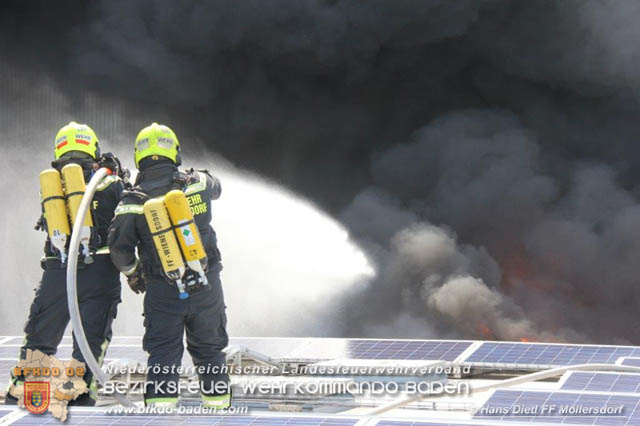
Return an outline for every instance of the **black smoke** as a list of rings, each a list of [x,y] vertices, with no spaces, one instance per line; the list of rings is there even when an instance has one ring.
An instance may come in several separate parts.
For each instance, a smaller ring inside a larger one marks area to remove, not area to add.
[[[82,114],[104,134],[130,135],[153,119],[173,125],[187,149],[218,152],[242,167],[253,169],[313,199],[345,223],[376,265],[379,275],[362,290],[346,295],[344,334],[488,337],[502,339],[535,338],[640,343],[639,303],[640,233],[638,120],[640,80],[640,5],[634,1],[575,0],[514,2],[507,0],[356,1],[352,0],[191,1],[145,0],[78,2],[3,2],[0,20],[2,67],[4,99],[11,98],[11,86],[45,81],[68,98],[65,114]],[[113,110],[130,118],[124,124],[114,119]]]

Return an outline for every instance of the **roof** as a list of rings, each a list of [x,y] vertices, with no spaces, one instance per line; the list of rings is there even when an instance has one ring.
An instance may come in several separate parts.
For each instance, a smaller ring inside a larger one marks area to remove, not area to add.
[[[394,425],[398,426],[414,424],[465,425],[552,424],[560,423],[640,425],[640,348],[631,346],[453,340],[301,338],[232,338],[226,352],[232,379],[234,407],[248,411],[222,416],[198,413],[199,395],[186,386],[181,395],[181,413],[168,414],[124,414],[104,413],[117,406],[115,400],[103,391],[97,408],[71,408],[70,423],[165,424],[175,422],[182,424],[220,424]],[[140,336],[114,336],[102,368],[116,380],[135,384],[144,380],[143,372],[147,355],[142,349]],[[7,372],[15,363],[23,336],[0,336],[0,364]],[[3,407],[0,424],[41,424],[44,418]],[[184,354],[182,382],[198,384],[190,357]],[[66,336],[59,347],[58,358],[69,359],[71,352],[71,338]],[[128,396],[133,402],[141,401],[141,394],[133,389]],[[7,374],[0,381],[9,381]]]

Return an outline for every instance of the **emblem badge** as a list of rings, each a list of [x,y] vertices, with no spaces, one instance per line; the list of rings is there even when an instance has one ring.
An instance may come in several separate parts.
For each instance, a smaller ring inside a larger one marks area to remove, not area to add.
[[[40,414],[46,412],[49,406],[50,398],[50,382],[32,382],[26,381],[24,384],[24,404],[28,411],[35,414]]]

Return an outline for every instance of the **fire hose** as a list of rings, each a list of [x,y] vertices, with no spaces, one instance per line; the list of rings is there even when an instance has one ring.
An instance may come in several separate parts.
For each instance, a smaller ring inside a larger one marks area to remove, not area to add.
[[[90,204],[96,191],[97,186],[108,173],[108,169],[102,167],[93,176],[87,186],[79,207],[74,223],[70,242],[67,269],[67,300],[73,331],[80,350],[88,367],[100,384],[104,386],[109,381],[109,377],[102,370],[99,364],[92,353],[85,335],[79,310],[77,291],[77,263],[81,228],[83,224],[83,220],[88,210]],[[134,407],[133,403],[123,395],[116,392],[114,395],[117,401],[121,404],[128,407]]]

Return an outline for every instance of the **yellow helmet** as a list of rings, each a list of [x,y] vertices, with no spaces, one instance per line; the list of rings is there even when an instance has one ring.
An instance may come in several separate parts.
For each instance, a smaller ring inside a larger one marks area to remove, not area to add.
[[[98,138],[93,130],[87,124],[80,124],[73,121],[62,127],[58,132],[54,140],[54,153],[56,161],[65,153],[73,151],[79,151],[89,154],[92,158],[97,159],[100,154],[98,143]]]
[[[171,159],[174,163],[178,163],[178,153],[180,149],[180,145],[177,137],[173,131],[167,126],[156,123],[151,124],[140,131],[136,138],[134,153],[135,166],[139,168],[139,162],[143,159],[152,156],[162,156]]]

